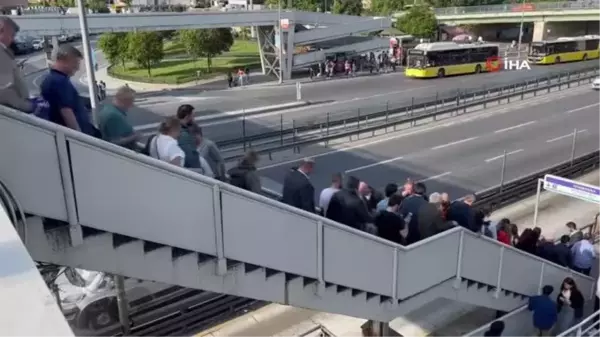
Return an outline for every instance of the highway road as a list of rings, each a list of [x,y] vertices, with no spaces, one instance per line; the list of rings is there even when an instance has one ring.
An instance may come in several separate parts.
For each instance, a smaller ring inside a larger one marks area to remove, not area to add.
[[[470,92],[487,87],[495,87],[546,75],[550,72],[575,70],[590,67],[596,63],[580,62],[547,67],[534,67],[528,72],[507,71],[498,73],[473,75],[449,78],[426,80],[410,79],[401,74],[392,74],[304,84],[302,91],[303,99],[318,102],[335,101],[329,103],[282,111],[281,113],[272,113],[262,116],[254,116],[247,119],[242,123],[241,119],[203,125],[204,133],[210,138],[216,141],[241,137],[245,126],[245,134],[249,136],[280,129],[282,122],[287,129],[293,124],[297,125],[309,123],[318,120],[323,122],[329,112],[331,120],[347,116],[363,115],[386,109],[410,105],[414,98],[415,103],[430,101],[438,97],[448,97],[456,95],[458,88],[463,92]],[[257,101],[268,102],[264,105],[278,104],[295,100],[295,86],[285,86],[266,89],[253,88],[250,90],[218,91],[223,98],[222,104],[233,104],[224,95],[235,95],[246,98],[248,103],[247,108],[255,107],[251,103]],[[212,101],[206,101],[199,104],[185,102],[196,106],[200,114],[205,113],[202,109]],[[242,105],[235,110],[242,110]],[[206,93],[214,95],[218,92]]]
[[[570,159],[574,128],[578,129],[575,151],[578,156],[599,148],[599,96],[587,87],[557,93],[551,98],[543,97],[491,109],[487,112],[453,119],[426,126],[419,130],[410,130],[406,133],[392,134],[336,148],[322,148],[303,151],[305,156],[309,154],[316,159],[316,170],[311,178],[318,193],[329,185],[330,177],[335,171],[354,175],[380,190],[389,182],[402,182],[408,177],[425,182],[429,192],[447,192],[454,198],[500,184],[503,152],[508,152],[505,175],[505,182]],[[259,172],[268,181],[276,182],[267,187],[280,188],[285,174],[298,161],[292,160],[273,163],[266,159]]]
[[[360,77],[349,79],[338,79],[303,84],[302,99],[314,102],[331,102],[327,104],[312,106],[302,109],[283,111],[283,122],[287,125],[291,125],[293,120],[297,122],[324,118],[328,111],[333,117],[345,114],[358,114],[358,108],[363,115],[386,107],[403,106],[410,103],[414,96],[416,102],[434,99],[437,93],[440,97],[447,95],[454,95],[459,88],[463,92],[512,83],[558,71],[571,71],[596,65],[596,60],[551,66],[534,67],[528,71],[507,71],[499,73],[472,75],[441,79],[426,80],[410,79],[399,73]],[[140,125],[159,122],[163,117],[174,113],[179,105],[185,103],[194,105],[199,116],[285,103],[296,100],[296,89],[293,83],[281,86],[267,85],[228,90],[214,90],[221,88],[221,84],[212,83],[189,88],[140,93],[137,101],[138,107],[133,108],[129,115],[134,125]],[[240,120],[204,126],[204,133],[214,140],[236,138],[242,136],[242,124]],[[246,135],[258,134],[270,129],[279,129],[281,118],[277,113],[246,120]],[[26,76],[30,89],[35,92],[43,76],[43,71]],[[28,70],[45,68],[45,61],[42,55],[32,57],[27,64]],[[84,77],[85,73],[83,70],[72,79],[82,94],[87,92]],[[92,45],[96,52],[96,58],[100,67],[107,66],[106,60],[96,48],[93,40]]]

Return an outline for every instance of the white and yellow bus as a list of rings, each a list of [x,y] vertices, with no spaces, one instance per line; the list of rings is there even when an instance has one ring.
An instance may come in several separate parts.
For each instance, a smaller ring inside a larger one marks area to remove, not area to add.
[[[424,78],[432,78],[484,72],[487,71],[486,66],[486,61],[490,58],[497,58],[499,55],[499,48],[497,45],[481,42],[461,44],[454,42],[434,42],[432,43],[421,43],[414,48],[408,51],[408,60],[405,74],[407,77]]]
[[[600,36],[596,35],[586,35],[588,36],[570,37],[562,37],[555,40],[532,42],[529,47],[528,62],[536,64],[555,64],[565,62],[582,61],[599,58],[600,51],[599,46],[600,40]]]

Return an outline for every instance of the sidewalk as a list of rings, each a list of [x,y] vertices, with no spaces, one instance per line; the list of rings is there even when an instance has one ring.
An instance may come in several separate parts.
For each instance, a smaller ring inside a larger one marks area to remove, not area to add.
[[[277,304],[271,304],[260,309],[195,335],[211,337],[224,336],[298,336],[311,329],[321,325],[337,336],[362,336],[361,326],[367,320],[340,315],[324,313]],[[460,336],[473,330],[495,318],[495,310],[475,307],[464,303],[442,299],[437,299],[429,304],[391,322],[390,327],[400,334],[406,336]],[[566,232],[565,223],[572,220],[582,227],[591,222],[598,209],[598,205],[543,191],[541,197],[538,224],[542,229],[542,234],[549,238]],[[521,233],[526,227],[531,227],[535,200],[535,195],[518,203],[496,211],[491,216],[495,221],[506,217],[518,225]],[[582,177],[579,181],[599,185],[599,171],[595,171]]]
[[[295,73],[296,77],[281,84],[274,76],[269,76],[261,74],[259,68],[251,73],[250,84],[242,87],[237,87],[229,88],[223,74],[215,75],[214,78],[190,82],[178,85],[145,83],[122,80],[109,76],[107,72],[107,67],[102,67],[95,74],[97,81],[105,81],[108,93],[114,92],[118,88],[127,84],[139,93],[163,91],[190,90],[210,91],[223,90],[245,90],[247,89],[275,87],[296,85],[296,83],[314,83],[366,77],[372,77],[381,75],[402,74],[402,68],[398,68],[396,72],[379,73],[375,72],[371,73],[367,71],[359,72],[354,76],[349,77],[344,75],[339,75],[329,78],[324,76],[309,78],[307,74],[301,74]],[[79,79],[85,82],[85,75]]]

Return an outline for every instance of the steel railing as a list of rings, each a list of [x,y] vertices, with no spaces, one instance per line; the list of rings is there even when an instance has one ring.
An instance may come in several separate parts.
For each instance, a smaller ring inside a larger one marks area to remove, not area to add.
[[[600,321],[600,311],[596,311],[581,322],[577,324],[569,329],[557,335],[557,337],[570,336],[574,336],[578,337],[585,336],[598,336],[598,330],[600,330],[599,319]],[[596,333],[592,335],[590,332],[594,331],[595,329]]]
[[[438,93],[433,100],[421,99],[417,101],[414,97],[408,105],[384,109],[364,115],[361,109],[357,109],[354,114],[344,113],[341,118],[334,119],[330,113],[303,123],[293,121],[291,127],[286,127],[281,117],[280,125],[266,126],[276,131],[264,131],[260,134],[246,135],[244,131],[246,121],[242,116],[242,137],[216,142],[223,152],[226,160],[235,160],[240,158],[246,150],[251,148],[261,154],[270,155],[275,152],[292,149],[299,151],[301,147],[318,143],[326,143],[339,139],[348,138],[351,142],[354,136],[358,137],[368,135],[374,136],[377,131],[393,132],[406,123],[410,126],[422,125],[425,120],[437,121],[445,118],[458,116],[474,111],[475,107],[487,108],[494,103],[505,102],[509,103],[517,99],[523,99],[529,95],[536,96],[543,93],[549,93],[556,88],[560,90],[574,86],[591,83],[598,73],[598,69],[594,68],[575,73],[560,73],[556,75],[530,79],[522,82],[504,86],[489,88],[485,88],[470,92],[457,90],[454,94],[446,93],[445,97]]]
[[[558,2],[546,2],[522,3],[493,5],[473,6],[455,7],[437,8],[433,10],[437,16],[446,15],[451,15],[495,13],[518,12],[552,11],[563,11],[589,9],[600,9],[600,2],[596,0],[597,1],[580,1]]]

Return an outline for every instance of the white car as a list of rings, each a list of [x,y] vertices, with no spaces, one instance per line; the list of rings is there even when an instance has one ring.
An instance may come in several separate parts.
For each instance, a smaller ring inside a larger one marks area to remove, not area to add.
[[[598,78],[597,78],[593,81],[592,85],[592,89],[596,90],[600,90],[600,77]]]
[[[42,39],[36,39],[32,41],[32,43],[34,50],[42,50],[44,47],[44,40]]]

